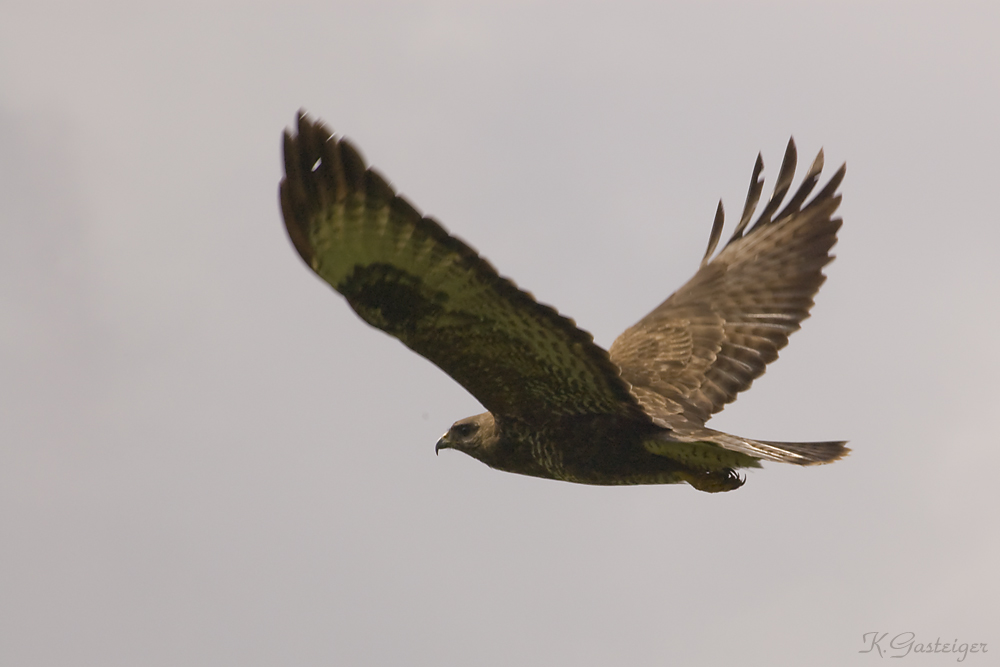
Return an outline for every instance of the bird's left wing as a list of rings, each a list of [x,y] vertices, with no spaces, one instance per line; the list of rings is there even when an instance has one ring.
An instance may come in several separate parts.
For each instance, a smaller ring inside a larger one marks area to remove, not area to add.
[[[842,220],[833,217],[842,197],[836,192],[846,172],[843,166],[811,201],[805,202],[819,178],[823,165],[822,150],[784,209],[778,210],[789,190],[796,166],[795,142],[789,141],[773,194],[755,223],[748,228],[764,183],[759,179],[763,164],[758,156],[743,214],[728,244],[713,260],[712,255],[721,236],[723,217],[720,203],[707,251],[699,271],[678,291],[622,335],[612,345],[609,352],[644,407],[658,424],[674,429],[703,424],[761,375],[809,313],[815,294],[825,279],[821,269],[833,259],[830,253]]]
[[[447,233],[436,221],[422,216],[375,171],[367,168],[359,153],[343,138],[334,139],[326,127],[299,114],[297,135],[284,134],[285,177],[280,184],[280,199],[287,231],[300,256],[320,277],[342,294],[363,320],[393,336],[441,368],[495,414],[526,418],[581,414],[618,414],[645,417],[606,351],[593,343],[592,336],[500,275],[468,245]]]

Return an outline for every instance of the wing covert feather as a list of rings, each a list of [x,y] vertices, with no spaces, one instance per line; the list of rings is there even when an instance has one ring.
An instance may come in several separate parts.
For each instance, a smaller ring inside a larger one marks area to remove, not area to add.
[[[325,126],[299,114],[297,135],[284,134],[285,176],[280,185],[280,200],[289,237],[305,263],[346,298],[363,320],[393,336],[447,372],[493,413],[527,418],[592,413],[646,417],[606,351],[594,344],[591,335],[514,285],[462,241],[448,234],[436,221],[422,216],[375,171],[367,168],[359,153],[344,138],[334,139]]]

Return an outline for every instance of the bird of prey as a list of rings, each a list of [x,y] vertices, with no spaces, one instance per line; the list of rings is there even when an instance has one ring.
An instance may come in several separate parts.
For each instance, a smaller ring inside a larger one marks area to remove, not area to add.
[[[420,213],[365,162],[356,148],[300,112],[296,134],[284,132],[284,177],[280,184],[281,207],[289,239],[307,265],[344,297],[359,316],[434,363],[475,396],[488,411],[456,422],[435,447],[459,450],[501,471],[594,485],[667,484],[685,482],[704,492],[729,491],[745,483],[736,469],[758,467],[761,460],[807,465],[836,461],[848,452],[844,442],[773,442],[731,435],[705,427],[705,422],[759,377],[808,315],[842,221],[833,217],[842,197],[836,191],[846,172],[844,165],[807,204],[824,164],[822,150],[783,209],[797,163],[794,142],[789,141],[773,194],[754,223],[750,223],[762,191],[762,160],[758,154],[744,211],[728,243],[713,257],[724,225],[721,201],[701,266],[686,284],[619,337],[606,352],[594,343],[591,335],[502,276],[469,246]]]

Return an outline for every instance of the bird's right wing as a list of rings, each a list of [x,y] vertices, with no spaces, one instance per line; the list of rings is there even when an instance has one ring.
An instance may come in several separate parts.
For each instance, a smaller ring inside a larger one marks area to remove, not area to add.
[[[649,421],[606,351],[594,344],[590,334],[499,275],[488,262],[430,218],[423,217],[376,172],[367,168],[359,154],[346,140],[334,138],[324,126],[300,115],[297,135],[284,134],[285,176],[280,185],[281,205],[289,238],[307,265],[342,295],[365,321],[395,337],[448,373],[493,413],[527,419],[582,414],[613,414]]]
[[[764,181],[759,178],[763,165],[758,155],[743,215],[727,245],[714,259],[710,259],[721,236],[723,219],[721,202],[701,269],[679,290],[622,335],[612,345],[609,352],[647,413],[661,426],[701,425],[759,377],[808,315],[813,298],[825,278],[821,269],[833,259],[830,253],[842,221],[832,217],[842,199],[837,190],[847,167],[841,167],[826,186],[807,204],[803,205],[818,181],[824,159],[821,151],[798,189],[780,213],[779,208],[790,187],[796,164],[795,142],[789,142],[772,197],[753,226],[744,234],[756,207]]]

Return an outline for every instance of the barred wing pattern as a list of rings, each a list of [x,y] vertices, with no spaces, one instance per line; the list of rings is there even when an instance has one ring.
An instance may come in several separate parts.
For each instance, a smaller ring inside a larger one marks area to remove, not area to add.
[[[721,201],[702,265],[692,279],[639,322],[619,336],[610,349],[611,359],[621,367],[623,379],[631,384],[633,393],[656,424],[684,433],[694,430],[753,384],[808,315],[815,294],[825,279],[821,269],[833,259],[830,253],[842,221],[832,217],[842,199],[836,191],[846,172],[844,165],[806,206],[802,206],[818,181],[823,165],[822,150],[785,208],[777,212],[790,187],[796,164],[795,142],[789,141],[772,197],[753,226],[743,235],[757,206],[763,183],[759,176],[764,164],[758,155],[742,217],[727,245],[714,259],[710,259],[720,239],[724,219]]]

